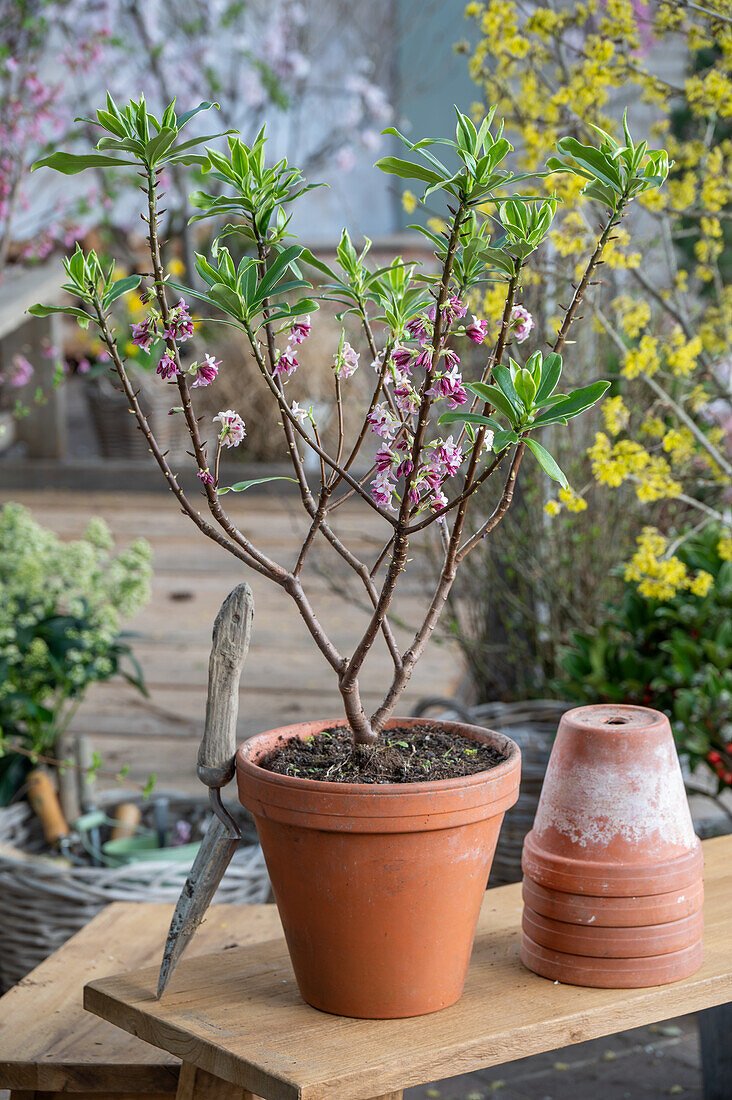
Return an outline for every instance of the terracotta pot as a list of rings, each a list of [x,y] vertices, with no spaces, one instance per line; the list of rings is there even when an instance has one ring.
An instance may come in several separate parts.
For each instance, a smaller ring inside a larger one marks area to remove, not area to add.
[[[522,924],[523,931],[535,944],[561,952],[597,958],[631,958],[659,956],[679,951],[693,945],[701,939],[703,928],[703,920],[701,911],[676,921],[663,924],[639,927],[612,928],[600,926],[583,926],[549,919],[524,908]]]
[[[521,946],[522,963],[535,973],[554,981],[581,986],[607,988],[639,988],[667,984],[690,976],[701,967],[703,960],[703,950],[701,940],[683,950],[654,957],[601,959],[564,953],[540,946],[523,934]]]
[[[522,862],[525,875],[545,887],[578,894],[640,897],[681,890],[698,882],[701,874],[701,846],[695,835],[669,722],[661,712],[634,706],[595,705],[572,709],[562,717],[549,763],[533,829],[526,838]]]
[[[622,897],[596,897],[566,893],[544,887],[528,878],[523,879],[523,897],[525,905],[536,913],[549,918],[574,924],[616,928],[635,927],[645,924],[662,924],[682,919],[700,910],[703,903],[703,885],[701,879],[683,890],[650,896]]]
[[[492,770],[464,778],[412,784],[336,784],[279,775],[260,768],[256,762],[282,739],[311,735],[340,721],[331,720],[305,723],[259,734],[242,745],[236,757],[240,801],[254,815],[301,995],[314,1007],[345,1016],[380,1019],[414,1016],[442,1009],[460,998],[470,956],[475,928],[503,815],[517,800],[520,771],[519,747],[501,734],[454,722],[441,722],[442,729],[497,746],[508,758]],[[420,725],[421,719],[392,719],[390,725]]]

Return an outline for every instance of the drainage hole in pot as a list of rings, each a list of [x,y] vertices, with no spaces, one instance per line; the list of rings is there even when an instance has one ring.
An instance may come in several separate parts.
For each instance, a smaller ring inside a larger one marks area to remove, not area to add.
[[[611,718],[607,719],[605,724],[617,725],[624,724],[628,722],[628,718],[619,717]]]

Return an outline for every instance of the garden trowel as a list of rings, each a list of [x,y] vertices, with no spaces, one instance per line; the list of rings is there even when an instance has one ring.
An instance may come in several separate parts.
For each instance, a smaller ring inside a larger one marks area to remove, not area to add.
[[[157,997],[162,995],[180,957],[202,919],[241,839],[240,829],[221,803],[221,789],[234,777],[239,683],[242,666],[248,650],[253,614],[253,597],[249,586],[243,583],[236,587],[224,601],[215,621],[209,665],[208,694],[204,732],[198,755],[197,775],[208,788],[213,815],[174,912],[166,943],[158,981]]]

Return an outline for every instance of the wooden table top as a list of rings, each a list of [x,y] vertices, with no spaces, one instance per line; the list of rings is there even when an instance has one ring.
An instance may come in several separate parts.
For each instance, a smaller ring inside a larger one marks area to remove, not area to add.
[[[732,836],[728,836],[705,841],[705,963],[695,976],[669,986],[632,990],[587,989],[552,983],[524,969],[519,959],[521,884],[488,890],[483,905],[465,992],[458,1004],[432,1015],[396,1021],[365,1021],[327,1015],[306,1005],[299,996],[283,939],[182,961],[160,1003],[155,998],[158,967],[93,981],[85,988],[85,1006],[93,1013],[211,1073],[268,1100],[362,1100],[421,1083],[456,1075],[723,1003],[732,1000],[732,919],[730,905]]]
[[[83,1010],[83,986],[92,979],[147,965],[159,965],[173,910],[169,904],[113,903],[0,999],[0,1089],[87,1092],[175,1093],[181,1062],[173,1054],[149,1045]],[[187,951],[190,956],[270,939],[282,932],[275,905],[213,905]]]

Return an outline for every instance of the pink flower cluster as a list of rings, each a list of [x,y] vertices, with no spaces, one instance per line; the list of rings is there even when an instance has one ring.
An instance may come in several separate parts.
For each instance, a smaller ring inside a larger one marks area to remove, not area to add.
[[[194,335],[194,324],[191,318],[189,310],[184,299],[180,298],[178,304],[170,310],[167,325],[163,334],[166,340],[181,342],[188,340]]]
[[[334,370],[339,379],[348,379],[353,375],[358,367],[359,355],[346,340],[344,341],[335,358],[334,365]]]
[[[293,349],[304,342],[310,334],[312,328],[309,314],[304,319],[295,321],[291,327],[285,350],[278,355],[273,368],[273,374],[277,377],[289,377],[300,366]]]
[[[219,434],[219,442],[229,448],[237,446],[243,441],[246,436],[246,431],[245,424],[241,417],[233,409],[221,412],[213,418],[214,422],[221,423],[221,428]]]
[[[216,378],[222,361],[215,360],[214,356],[209,354],[205,354],[203,363],[194,363],[189,370],[190,373],[195,373],[196,377],[192,384],[192,388],[210,386]]]
[[[513,306],[511,313],[510,331],[518,343],[523,343],[528,337],[533,328],[535,323],[532,314],[523,306],[519,304]]]
[[[21,354],[17,354],[13,356],[11,363],[11,369],[8,375],[4,375],[0,374],[0,384],[5,382],[13,388],[20,388],[29,383],[34,374],[34,368],[27,358]]]

